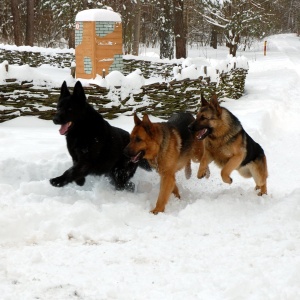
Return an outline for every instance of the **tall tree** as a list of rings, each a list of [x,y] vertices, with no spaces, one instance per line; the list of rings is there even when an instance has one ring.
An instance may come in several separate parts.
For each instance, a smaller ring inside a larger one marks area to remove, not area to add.
[[[173,58],[174,46],[173,24],[172,3],[173,5],[172,0],[162,0],[158,2],[160,10],[159,24],[160,26],[159,30],[160,52],[160,58],[166,58],[171,59]]]
[[[34,38],[34,8],[35,0],[27,0],[27,13],[26,26],[26,30],[25,45],[33,46]]]
[[[6,1],[8,0],[4,1],[0,7],[0,42],[5,43],[11,43],[13,34],[12,33],[12,22],[11,18],[7,17],[11,15],[11,8],[10,1]]]
[[[61,38],[65,38],[71,47],[74,47],[74,17],[81,10],[89,8],[102,8],[106,5],[111,7],[115,11],[121,14],[123,29],[123,44],[125,53],[138,53],[137,48],[141,42],[147,47],[155,46],[161,46],[161,57],[166,58],[173,57],[174,40],[176,57],[185,57],[184,44],[205,46],[211,44],[215,47],[226,42],[234,55],[238,45],[251,45],[252,40],[270,34],[285,32],[300,32],[300,0],[294,0],[169,0],[80,0],[76,1],[68,0],[1,0],[0,11],[0,43],[14,43],[18,45],[35,43],[40,46],[57,47]],[[32,19],[31,15],[33,2],[34,6],[34,29],[32,29]],[[268,18],[268,14],[272,14],[272,18]],[[141,17],[137,16],[140,11]]]
[[[43,8],[48,11],[51,10],[53,16],[53,20],[55,20],[55,24],[52,24],[55,26],[56,34],[55,36],[59,35],[61,36],[65,35],[68,41],[69,48],[75,48],[75,18],[77,13],[82,10],[86,9],[89,5],[91,1],[83,0],[79,1],[67,0],[62,0],[58,1],[52,0],[41,0]]]
[[[11,11],[13,19],[13,27],[14,39],[14,43],[18,46],[22,45],[22,39],[21,26],[21,22],[19,10],[19,0],[11,0]]]
[[[141,10],[141,2],[140,0],[136,0],[136,5],[134,21],[134,31],[133,50],[133,55],[138,55],[139,53],[140,34]]]
[[[184,19],[184,0],[173,0],[174,12],[174,26],[175,46],[175,54],[176,58],[186,58],[186,23]]]

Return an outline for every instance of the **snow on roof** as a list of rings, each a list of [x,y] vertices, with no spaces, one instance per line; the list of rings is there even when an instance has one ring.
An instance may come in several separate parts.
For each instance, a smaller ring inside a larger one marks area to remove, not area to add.
[[[121,18],[119,14],[110,10],[104,9],[87,9],[89,10],[84,10],[80,12],[76,15],[75,21],[110,21],[121,22]]]

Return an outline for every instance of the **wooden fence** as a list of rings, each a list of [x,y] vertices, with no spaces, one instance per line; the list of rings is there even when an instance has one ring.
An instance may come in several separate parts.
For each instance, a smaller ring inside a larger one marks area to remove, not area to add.
[[[180,111],[189,111],[196,113],[200,107],[200,94],[202,93],[209,98],[212,93],[217,93],[219,97],[226,97],[237,99],[243,95],[247,70],[242,68],[234,68],[227,72],[219,74],[219,82],[212,82],[209,77],[205,76],[196,79],[172,80],[174,64],[161,63],[130,59],[124,59],[124,76],[139,68],[145,78],[160,76],[164,78],[165,82],[152,84],[143,86],[140,93],[121,99],[121,87],[116,87],[110,90],[96,85],[92,85],[84,88],[89,102],[107,119],[111,119],[116,117],[121,114],[126,114],[130,115],[135,111],[141,112],[146,111],[150,114],[163,118],[169,117],[172,113]],[[59,88],[48,88],[46,82],[44,86],[35,86],[30,82],[20,82],[12,78],[6,80],[6,82],[0,85],[0,123],[20,115],[36,115],[44,119],[51,119],[54,113],[59,93]],[[17,64],[21,65],[26,63],[30,66],[36,67],[42,64],[48,64],[59,67],[70,67],[74,57],[69,53],[56,56],[39,54],[27,52],[0,50],[0,61],[7,60],[9,64]],[[111,97],[112,95],[119,100],[111,106]]]

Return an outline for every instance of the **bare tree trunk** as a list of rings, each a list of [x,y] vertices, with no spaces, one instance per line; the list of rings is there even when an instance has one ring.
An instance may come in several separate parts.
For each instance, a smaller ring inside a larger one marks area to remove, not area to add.
[[[211,37],[210,46],[215,49],[217,49],[217,37],[218,33],[216,27],[214,26],[212,26]]]
[[[230,50],[229,53],[230,51],[229,55],[230,54],[234,57],[236,57],[237,48],[237,44],[233,44],[235,45],[230,45],[229,50]]]
[[[134,20],[134,37],[133,46],[133,50],[132,54],[134,55],[138,55],[139,53],[140,32],[140,28],[141,10],[141,5],[140,0],[137,0],[136,3],[136,12]]]
[[[186,28],[184,20],[184,0],[173,0],[174,12],[174,25],[175,45],[175,50],[176,54],[175,54],[177,59],[182,58],[186,58]]]
[[[26,32],[25,45],[33,46],[34,38],[34,0],[27,0],[27,13],[26,28]]]
[[[120,12],[122,16],[122,28],[123,44],[123,48],[124,54],[132,54],[133,38],[134,34],[133,33],[133,28],[134,24],[132,19],[128,13],[127,11],[127,7],[124,7],[122,4]]]
[[[69,28],[68,31],[68,44],[69,48],[75,48],[75,32],[74,28]]]
[[[14,41],[17,46],[20,46],[22,43],[21,26],[20,19],[20,15],[18,7],[19,3],[19,0],[11,0],[11,10],[13,18]]]

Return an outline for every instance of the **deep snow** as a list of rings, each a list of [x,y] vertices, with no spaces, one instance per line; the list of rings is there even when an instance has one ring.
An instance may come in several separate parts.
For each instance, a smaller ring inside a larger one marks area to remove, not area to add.
[[[193,163],[193,177],[187,181],[182,171],[176,175],[182,200],[171,197],[164,213],[156,216],[148,213],[155,204],[159,189],[159,176],[154,172],[138,171],[134,178],[137,188],[135,193],[114,191],[104,178],[89,176],[84,187],[71,184],[62,188],[51,187],[49,178],[59,175],[72,164],[65,145],[65,139],[57,133],[59,128],[50,122],[30,117],[22,117],[0,124],[0,283],[1,299],[127,299],[164,299],[169,300],[220,299],[300,299],[300,125],[300,39],[293,34],[268,37],[267,57],[263,56],[262,43],[257,45],[256,49],[242,54],[247,56],[250,68],[246,83],[245,95],[239,100],[225,99],[224,105],[237,115],[246,130],[265,150],[269,166],[268,196],[256,197],[253,180],[240,177],[237,172],[233,173],[233,183],[230,187],[221,181],[219,169],[211,165],[211,178],[200,180],[196,178],[197,165]],[[199,49],[188,52],[191,57],[205,53],[212,58],[224,59],[228,49]],[[133,127],[132,117],[121,116],[110,123],[130,131]]]

